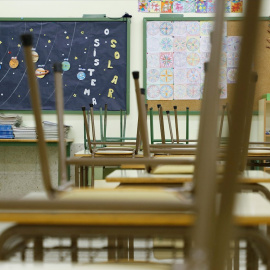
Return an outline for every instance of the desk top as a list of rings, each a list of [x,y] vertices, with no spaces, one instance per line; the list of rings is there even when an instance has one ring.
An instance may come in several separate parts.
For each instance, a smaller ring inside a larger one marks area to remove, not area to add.
[[[17,143],[15,142],[22,143],[37,143],[38,141],[38,139],[0,139],[0,143],[4,142],[4,143],[9,142],[13,142]],[[55,139],[48,139],[44,141],[47,141],[45,142],[54,143],[58,143],[59,140]],[[69,143],[73,142],[73,139],[67,139],[65,140],[68,144]]]
[[[18,270],[16,269],[25,270],[50,270],[54,269],[61,270],[114,270],[167,270],[171,269],[171,265],[167,264],[149,263],[139,262],[119,263],[121,262],[115,263],[104,263],[96,264],[98,263],[85,264],[87,263],[81,264],[67,263],[63,262],[59,263],[60,262],[54,263],[26,263],[22,262],[18,263],[14,262],[1,262],[0,265],[1,270]]]
[[[106,182],[116,182],[128,184],[178,184],[187,182],[191,182],[193,178],[193,174],[184,173],[182,174],[153,174],[149,173],[144,170],[115,170],[106,177]],[[270,174],[263,171],[253,170],[245,170],[240,176],[239,181],[242,183],[270,183]]]
[[[145,201],[150,192],[143,194],[142,190],[133,190],[133,192],[139,191],[135,197],[130,193],[127,193],[121,189],[116,192],[103,192],[102,199],[100,193],[94,190],[90,192],[84,191],[84,204],[97,210],[87,211],[83,211],[57,210],[57,207],[54,207],[49,210],[40,210],[8,211],[0,210],[0,222],[13,222],[21,224],[27,224],[32,225],[36,224],[51,225],[66,225],[111,226],[191,226],[194,222],[195,216],[193,212],[189,211],[184,212],[175,210],[179,207],[181,201],[185,201],[180,194],[178,198],[172,193],[165,192],[165,197],[160,197],[160,192],[156,193],[152,191],[152,197],[148,198],[148,203]],[[236,204],[234,212],[234,221],[237,225],[244,226],[256,226],[262,224],[270,225],[270,202],[258,193],[238,193],[236,196]],[[120,211],[98,211],[99,203],[105,198],[108,205],[115,203],[114,200],[119,200],[120,193],[124,194],[121,207],[125,208],[130,201],[134,199],[141,211],[124,210]],[[156,211],[145,211],[145,205],[149,207],[149,203],[155,206]],[[175,211],[166,211],[163,209],[164,203],[171,207]],[[66,197],[73,205],[72,192],[65,192],[70,194]],[[30,205],[36,205],[33,199]],[[44,202],[48,205],[48,200]],[[78,193],[76,196],[78,200]]]

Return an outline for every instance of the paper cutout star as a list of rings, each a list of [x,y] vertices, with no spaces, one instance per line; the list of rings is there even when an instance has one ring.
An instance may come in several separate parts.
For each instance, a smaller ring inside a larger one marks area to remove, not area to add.
[[[48,43],[51,43],[51,40],[48,40]]]
[[[84,34],[84,31],[81,31],[81,34]]]
[[[76,55],[74,59],[77,60],[78,58]]]
[[[21,44],[16,45],[19,47],[21,47]]]
[[[0,44],[2,44],[2,41],[0,41]]]
[[[74,94],[73,93],[73,97],[76,97],[78,95]]]
[[[66,36],[66,39],[69,39],[69,36]]]
[[[33,31],[32,27],[29,31],[32,32],[33,32]]]

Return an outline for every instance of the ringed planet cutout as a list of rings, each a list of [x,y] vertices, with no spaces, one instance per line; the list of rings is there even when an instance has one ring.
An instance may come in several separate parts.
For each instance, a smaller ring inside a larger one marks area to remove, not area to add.
[[[37,70],[36,68],[35,74],[37,78],[45,78],[43,77],[49,73],[49,70],[45,70],[42,68],[38,68]]]

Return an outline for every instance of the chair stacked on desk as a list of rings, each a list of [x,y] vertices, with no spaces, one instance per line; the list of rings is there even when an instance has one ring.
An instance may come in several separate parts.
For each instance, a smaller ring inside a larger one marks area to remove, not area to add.
[[[66,159],[64,153],[63,140],[63,110],[61,64],[54,65],[57,99],[57,106],[59,130],[59,145],[61,164],[61,186],[56,189],[51,186],[45,142],[41,122],[40,106],[31,53],[32,42],[30,36],[24,36],[23,40],[34,112],[39,138],[39,145],[42,174],[47,195],[45,199],[40,198],[16,201],[0,201],[0,221],[14,221],[17,225],[6,231],[0,239],[0,259],[10,256],[10,251],[20,249],[22,242],[18,243],[19,239],[27,240],[34,236],[37,246],[40,239],[45,236],[62,236],[71,235],[73,239],[72,251],[76,251],[76,237],[83,235],[93,236],[95,234],[106,236],[121,246],[119,239],[130,240],[128,248],[124,242],[125,249],[112,252],[108,259],[119,260],[128,259],[134,262],[132,241],[134,237],[154,236],[187,238],[192,244],[183,264],[176,263],[169,265],[170,269],[186,269],[190,270],[205,269],[213,270],[224,269],[226,260],[229,256],[229,244],[231,239],[247,239],[255,245],[268,270],[270,266],[270,249],[269,240],[261,235],[255,227],[261,224],[270,224],[270,216],[261,211],[258,216],[247,209],[243,210],[239,204],[233,209],[237,187],[238,174],[247,150],[245,137],[248,126],[247,114],[251,113],[249,106],[253,94],[243,96],[241,92],[249,88],[249,82],[246,82],[246,77],[251,75],[251,67],[256,37],[256,21],[259,13],[260,1],[248,0],[245,24],[238,82],[239,92],[235,96],[232,106],[232,128],[226,153],[226,164],[218,197],[217,167],[218,153],[217,149],[218,139],[216,135],[218,115],[218,76],[225,5],[225,1],[217,1],[216,27],[213,37],[213,46],[202,104],[202,111],[196,155],[194,176],[195,192],[186,194],[181,192],[158,189],[94,190],[88,189],[82,190],[74,189],[66,183],[65,165],[70,164],[90,166],[105,164],[104,158]],[[139,126],[143,144],[144,156],[139,162],[144,163],[148,172],[157,164],[192,164],[191,160],[152,158],[150,154],[144,103],[144,92],[139,85],[139,73],[135,71],[134,76],[139,116]],[[107,164],[113,165],[122,164],[134,164],[139,161],[135,159],[114,158],[106,160]],[[252,194],[237,197],[243,204],[254,203]],[[260,207],[270,210],[270,203],[260,197]],[[141,269],[139,263],[136,269]],[[237,111],[240,105],[241,112]],[[125,265],[127,270],[130,265]]]

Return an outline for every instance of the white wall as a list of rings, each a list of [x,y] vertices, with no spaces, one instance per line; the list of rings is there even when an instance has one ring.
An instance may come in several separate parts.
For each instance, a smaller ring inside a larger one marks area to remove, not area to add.
[[[132,15],[131,32],[131,71],[138,70],[142,75],[143,69],[143,36],[142,32],[143,26],[143,17],[158,16],[160,14],[138,13],[138,0],[86,0],[82,1],[62,0],[51,0],[41,1],[43,0],[17,1],[12,0],[4,1],[0,1],[0,17],[82,17],[83,14],[105,14],[109,17],[120,17],[126,12]],[[136,133],[137,114],[133,82],[131,79],[130,92],[130,114],[127,119],[127,126],[126,135],[130,137],[134,137]],[[75,143],[83,143],[83,123],[81,115],[65,115],[65,123],[72,126],[70,137],[75,139]],[[108,136],[119,136],[119,129],[114,127],[119,125],[119,117],[115,116],[110,116],[110,125],[108,128]],[[190,116],[190,138],[196,138],[198,129],[199,116]],[[263,0],[261,16],[268,16],[270,12],[270,0]],[[257,116],[254,115],[251,136],[251,140],[257,140]],[[24,124],[30,126],[34,126],[33,115],[25,114],[23,116]],[[180,118],[180,133],[181,137],[185,137],[185,126],[184,117]],[[44,115],[44,120],[56,121],[55,115]],[[158,134],[158,126],[156,120],[155,125]],[[190,13],[184,16],[192,16]],[[192,15],[198,17],[198,13]],[[96,122],[99,122],[97,117]]]

